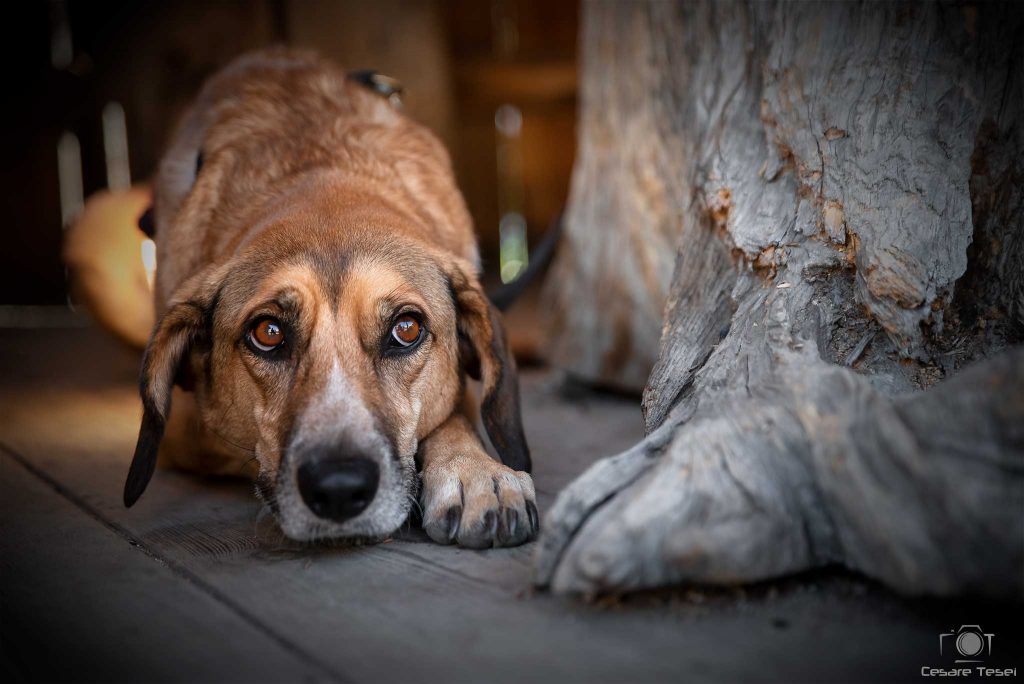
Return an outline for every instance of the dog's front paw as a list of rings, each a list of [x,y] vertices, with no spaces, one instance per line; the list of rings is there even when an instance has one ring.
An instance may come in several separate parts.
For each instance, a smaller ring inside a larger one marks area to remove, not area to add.
[[[456,455],[428,465],[422,474],[423,527],[434,541],[444,544],[458,543],[462,547],[483,548],[519,545],[535,537],[540,527],[533,482],[529,474],[515,471],[491,459],[484,454]]]

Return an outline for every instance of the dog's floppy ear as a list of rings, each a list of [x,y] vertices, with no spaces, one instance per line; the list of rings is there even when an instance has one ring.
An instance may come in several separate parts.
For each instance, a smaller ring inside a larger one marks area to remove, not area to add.
[[[137,444],[124,489],[124,503],[126,507],[132,506],[142,494],[154,473],[159,446],[163,436],[170,408],[173,385],[185,358],[197,337],[205,331],[209,298],[194,296],[171,307],[157,324],[144,354],[140,382],[140,390],[143,406],[143,415]]]
[[[452,264],[448,278],[458,318],[460,357],[467,372],[482,383],[481,415],[488,434],[503,463],[514,469],[527,472],[531,471],[531,460],[521,421],[518,384],[515,362],[510,352],[500,314],[490,302],[481,288],[477,279],[464,265]]]

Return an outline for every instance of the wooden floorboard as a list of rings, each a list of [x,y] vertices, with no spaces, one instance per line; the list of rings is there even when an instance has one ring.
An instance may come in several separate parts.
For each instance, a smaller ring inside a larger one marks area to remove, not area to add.
[[[3,651],[8,669],[26,678],[49,680],[187,680],[253,681],[266,678],[294,678],[319,681],[344,681],[336,672],[314,662],[310,654],[236,609],[195,579],[155,556],[69,498],[68,493],[11,455],[0,451],[0,560]]]
[[[50,671],[72,679],[206,679],[384,681],[631,681],[912,678],[932,656],[941,619],[857,579],[809,578],[744,592],[688,591],[595,604],[533,592],[530,585],[531,545],[507,550],[473,551],[434,545],[419,530],[405,529],[387,543],[360,547],[303,546],[284,539],[271,518],[262,514],[247,482],[205,479],[159,470],[143,499],[128,511],[119,500],[141,413],[133,385],[138,358],[91,331],[0,331],[0,442],[3,452],[3,666],[36,677]],[[567,398],[552,373],[524,375],[524,412],[542,510],[561,487],[593,460],[630,445],[641,432],[636,401],[578,392]],[[42,670],[34,669],[32,658],[45,647],[68,655]]]

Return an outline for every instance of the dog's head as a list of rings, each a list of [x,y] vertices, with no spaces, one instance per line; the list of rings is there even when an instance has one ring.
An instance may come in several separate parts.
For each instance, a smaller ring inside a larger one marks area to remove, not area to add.
[[[516,378],[500,323],[468,263],[411,240],[332,240],[326,235],[303,241],[286,240],[286,231],[269,229],[228,263],[208,269],[184,285],[180,299],[162,316],[145,354],[141,382],[144,413],[137,447],[125,489],[125,503],[130,506],[142,493],[152,475],[169,410],[172,386],[177,382],[194,391],[201,420],[226,441],[253,448],[259,465],[258,489],[290,538],[377,537],[393,532],[405,520],[416,493],[416,455],[418,443],[460,407],[466,373],[482,381],[481,414],[493,443],[505,462],[520,470],[529,467],[519,414]]]
[[[284,532],[293,539],[377,537],[391,533],[405,521],[417,491],[416,456],[418,444],[462,405],[466,374],[481,380],[481,415],[492,442],[506,465],[528,470],[529,458],[520,421],[515,371],[498,317],[481,288],[470,255],[475,255],[469,218],[455,188],[446,154],[434,138],[392,111],[385,101],[337,78],[313,60],[270,55],[241,62],[210,83],[163,164],[157,194],[157,241],[162,251],[157,298],[166,303],[144,357],[141,384],[144,412],[138,442],[124,492],[126,506],[136,502],[153,474],[175,383],[193,392],[201,425],[225,442],[253,452],[259,465],[258,492],[277,514]],[[346,170],[323,166],[323,148],[346,149]],[[184,280],[203,259],[204,239],[221,255]],[[337,111],[324,108],[324,102],[337,102]]]

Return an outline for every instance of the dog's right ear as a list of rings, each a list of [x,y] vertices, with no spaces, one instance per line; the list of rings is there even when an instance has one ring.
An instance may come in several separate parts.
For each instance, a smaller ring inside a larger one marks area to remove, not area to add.
[[[132,506],[142,494],[154,473],[159,446],[163,436],[170,407],[174,380],[188,352],[196,338],[205,329],[206,303],[197,299],[191,299],[175,305],[166,313],[157,325],[144,354],[140,382],[140,390],[143,406],[143,415],[137,444],[124,489],[124,503],[126,507]]]
[[[516,368],[505,334],[500,314],[487,298],[469,264],[451,259],[446,268],[449,286],[458,319],[459,359],[469,376],[481,381],[482,398],[481,417],[491,441],[503,463],[516,470],[530,472],[531,459],[522,424]]]

